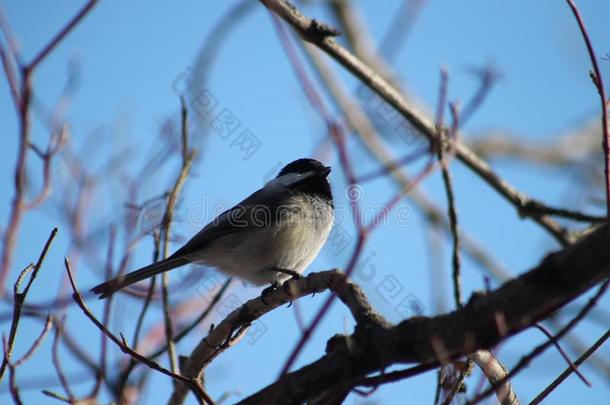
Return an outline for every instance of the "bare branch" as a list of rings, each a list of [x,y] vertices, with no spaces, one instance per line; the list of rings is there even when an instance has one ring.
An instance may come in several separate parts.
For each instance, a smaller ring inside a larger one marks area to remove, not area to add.
[[[46,318],[42,331],[35,340],[28,351],[20,358],[14,362],[13,366],[18,367],[30,359],[35,352],[42,344],[48,333],[53,325],[53,321],[50,315]]]
[[[391,328],[356,329],[354,335],[333,338],[325,356],[295,372],[286,374],[277,381],[241,402],[245,404],[280,398],[287,403],[298,403],[342,381],[358,378],[400,362],[438,363],[438,354],[433,342],[442,342],[445,357],[453,358],[469,354],[479,349],[486,349],[536,323],[600,282],[610,278],[610,252],[605,247],[610,237],[610,225],[604,225],[574,245],[549,255],[534,269],[506,283],[491,293],[473,296],[466,305],[454,312],[432,318],[421,317],[408,319]],[[556,335],[558,339],[578,322],[595,304],[604,290],[602,288],[577,316]],[[546,341],[546,346],[538,349],[531,355],[535,356],[553,343]],[[498,314],[502,314],[503,322],[502,328],[497,327]],[[532,357],[528,355],[522,364],[526,364]],[[349,349],[340,350],[348,341]]]
[[[39,65],[42,60],[46,58],[51,51],[72,31],[93,8],[96,4],[98,0],[89,0],[72,18],[46,45],[32,60],[27,66],[25,70],[32,71]]]
[[[478,366],[482,371],[491,385],[495,390],[498,401],[501,405],[519,405],[519,400],[518,400],[510,382],[506,378],[507,374],[507,370],[491,352],[487,350],[478,350],[469,356]]]
[[[35,266],[31,264],[22,271],[14,285],[13,292],[13,314],[11,327],[7,344],[7,349],[0,368],[0,381],[1,381],[11,356],[24,303],[32,284],[36,278],[48,251],[57,233],[57,228],[53,228],[47,241]],[[20,294],[19,289],[25,277],[31,270],[32,272],[24,290]]]
[[[595,295],[587,302],[575,317],[568,322],[561,330],[557,332],[555,339],[560,339],[568,333],[575,325],[583,319],[598,302],[605,293],[610,283],[610,279],[606,279],[599,288]],[[527,366],[532,360],[543,352],[553,344],[553,340],[550,340],[536,347],[528,354],[522,357],[515,367],[501,380],[496,384],[502,384],[508,381]],[[490,395],[494,392],[495,387],[492,387],[480,394],[470,401],[468,401],[468,405],[476,404]]]
[[[181,149],[182,163],[180,171],[176,180],[168,196],[167,204],[162,224],[163,238],[163,258],[169,257],[169,244],[171,229],[171,225],[179,194],[190,172],[195,152],[188,147],[188,119],[187,110],[184,99],[181,97]],[[172,372],[177,373],[179,370],[173,334],[173,328],[170,314],[168,288],[169,278],[169,274],[166,272],[162,274],[162,284],[161,284],[164,319],[165,325],[165,333],[168,344],[168,355]]]
[[[604,85],[602,74],[597,61],[597,57],[594,50],[583,19],[578,8],[573,0],[566,0],[573,14],[576,19],[589,55],[593,69],[591,76],[599,94],[601,105],[601,121],[603,137],[604,158],[605,166],[605,184],[607,211],[608,218],[610,221],[610,134],[608,118],[608,110],[606,92]]]
[[[434,142],[438,142],[434,123],[425,115],[407,102],[398,90],[346,49],[337,44],[333,37],[337,34],[326,28],[327,26],[304,16],[291,4],[285,0],[260,0],[263,4],[291,25],[301,36],[305,40],[315,45],[326,52],[396,109],[416,130]],[[496,174],[490,166],[465,145],[459,142],[455,144],[456,157],[472,170],[513,205],[521,214],[528,214],[522,209],[531,199]],[[531,215],[533,220],[545,229],[559,242],[564,245],[573,242],[571,235],[562,227],[547,215],[541,214]]]
[[[533,405],[541,403],[544,399],[568,377],[575,371],[575,368],[579,366],[585,362],[597,349],[603,345],[608,338],[610,338],[610,330],[607,330],[598,340],[575,361],[573,365],[575,367],[569,366],[548,386],[535,398],[531,401],[529,405]]]
[[[69,280],[73,290],[73,298],[78,306],[82,311],[94,324],[94,325],[116,344],[122,352],[127,354],[139,362],[143,363],[150,368],[185,384],[195,393],[200,403],[214,404],[213,400],[206,394],[198,380],[183,376],[166,369],[155,362],[141,355],[129,347],[121,334],[121,340],[110,332],[92,313],[87,307],[79,293],[70,269],[69,259],[65,258],[65,265]]]
[[[377,170],[373,173],[358,177],[359,182],[367,181],[368,177],[389,173],[401,190],[409,190],[412,181],[400,167],[404,160],[409,161],[416,157],[424,155],[423,150],[418,150],[412,155],[400,160],[394,159],[391,149],[385,144],[360,106],[351,99],[346,89],[341,84],[339,77],[333,73],[317,48],[306,43],[304,47],[311,59],[327,89],[337,103],[348,123],[371,155],[381,162],[382,166],[381,170]],[[501,280],[509,278],[509,274],[471,237],[470,237],[460,229],[464,250],[469,256],[497,278]],[[423,192],[420,188],[412,188],[409,195],[416,205],[431,223],[438,223],[447,233],[451,234],[449,224],[442,212]],[[425,151],[429,153],[429,147],[425,146]]]
[[[575,366],[571,361],[568,356],[562,348],[555,336],[552,335],[545,327],[540,324],[536,324],[535,327],[541,331],[550,339],[553,343],[557,349],[560,354],[568,364],[583,382],[586,386],[591,387],[591,384],[586,378]]]
[[[55,369],[60,382],[63,389],[70,401],[74,400],[75,396],[71,389],[69,382],[65,374],[61,365],[60,357],[59,352],[59,344],[62,333],[65,323],[65,315],[56,325],[54,338],[52,348],[52,362]]]
[[[197,378],[213,359],[229,347],[229,343],[236,333],[246,328],[255,320],[274,309],[292,301],[311,294],[331,289],[348,308],[357,322],[362,325],[388,326],[387,321],[372,308],[362,290],[354,284],[345,280],[344,274],[338,270],[332,270],[318,273],[310,273],[307,277],[300,279],[292,279],[288,281],[286,287],[275,290],[265,297],[265,302],[259,297],[248,301],[232,312],[203,339],[197,345],[185,363],[183,370],[184,375],[193,378]],[[173,404],[183,403],[187,392],[184,386],[179,384],[175,388],[170,401]]]

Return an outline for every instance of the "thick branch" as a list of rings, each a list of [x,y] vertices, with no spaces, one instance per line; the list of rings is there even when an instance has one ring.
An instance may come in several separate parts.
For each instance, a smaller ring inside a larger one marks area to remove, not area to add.
[[[208,364],[219,354],[231,345],[236,336],[241,335],[252,322],[274,309],[301,297],[331,289],[348,308],[359,325],[373,325],[377,327],[385,327],[389,326],[388,322],[372,308],[362,290],[354,284],[345,280],[344,274],[337,269],[328,271],[310,274],[302,279],[293,279],[288,281],[284,288],[280,288],[265,296],[265,303],[261,297],[250,300],[232,312],[202,340],[195,348],[182,369],[183,375],[188,378],[197,378]],[[169,403],[174,404],[179,404],[183,402],[188,391],[184,384],[177,384]]]
[[[276,398],[282,398],[283,403],[299,403],[343,382],[360,378],[372,372],[380,371],[393,364],[414,362],[427,364],[438,362],[440,346],[444,357],[456,357],[492,347],[501,341],[531,326],[538,321],[548,316],[598,283],[610,277],[610,251],[606,248],[610,237],[610,225],[604,225],[576,244],[558,252],[550,254],[535,268],[508,282],[490,294],[473,296],[464,307],[451,313],[431,318],[420,317],[408,319],[393,327],[357,329],[353,335],[333,338],[329,343],[326,354],[318,360],[296,371],[285,375],[277,381],[241,402],[247,404],[272,402]]]

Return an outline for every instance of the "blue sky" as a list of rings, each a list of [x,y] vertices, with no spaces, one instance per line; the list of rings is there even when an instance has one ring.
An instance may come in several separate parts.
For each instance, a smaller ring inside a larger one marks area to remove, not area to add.
[[[572,15],[564,2],[547,0],[506,2],[477,0],[469,2],[428,1],[392,65],[410,91],[423,105],[436,106],[440,66],[446,66],[450,72],[449,99],[467,100],[478,84],[466,70],[492,62],[504,76],[465,128],[466,135],[492,129],[506,130],[523,142],[545,142],[599,113],[599,101],[588,75],[590,63]],[[130,145],[126,166],[133,174],[158,142],[159,128],[169,119],[178,117],[179,103],[175,88],[194,66],[204,38],[233,2],[182,1],[102,1],[80,26],[41,64],[34,77],[35,96],[43,105],[54,105],[64,86],[69,66],[78,66],[78,86],[66,113],[75,146],[85,148],[87,165],[95,172],[110,155]],[[307,102],[265,10],[258,5],[233,30],[212,62],[205,91],[218,102],[215,111],[229,110],[241,123],[239,132],[246,129],[260,141],[260,147],[246,160],[233,135],[226,139],[209,130],[192,178],[187,182],[177,215],[176,236],[183,239],[192,236],[211,213],[193,222],[198,209],[211,210],[234,204],[262,185],[270,172],[296,158],[311,155],[325,134],[323,124]],[[445,296],[446,310],[451,308],[449,245],[435,251],[447,280],[445,284],[431,283],[427,225],[408,198],[396,209],[406,215],[407,221],[391,221],[377,230],[367,245],[357,279],[376,306],[393,321],[401,319],[395,309],[398,301],[407,298],[420,303],[426,316],[438,312],[434,296]],[[521,220],[514,209],[462,165],[452,164],[461,225],[493,252],[514,275],[536,264],[555,244],[534,222]],[[300,333],[292,309],[282,308],[261,319],[267,331],[252,344],[242,342],[219,357],[206,373],[207,388],[214,398],[236,389],[244,396],[273,381]],[[57,211],[58,204],[70,197],[56,193],[41,209],[25,216],[14,261],[14,272],[36,258],[51,228],[59,225],[60,233],[28,300],[39,303],[54,297],[63,275],[62,257],[70,251],[66,224]],[[24,59],[29,60],[81,5],[80,1],[57,2],[4,0],[2,4],[20,44]],[[527,194],[561,206],[575,200],[573,179],[536,165],[494,164],[498,173]],[[0,218],[7,218],[17,139],[16,119],[5,80],[0,80],[0,125],[4,141],[0,153],[0,169],[6,180],[0,191]],[[566,367],[556,351],[548,351],[514,381],[521,400],[531,399]],[[406,393],[413,403],[431,403],[436,376],[432,373],[382,388],[368,400],[391,405],[404,400]],[[601,403],[610,393],[610,386],[592,368],[583,368],[595,387],[589,390],[573,376],[551,396],[551,403]],[[124,208],[124,192],[117,174],[103,179],[103,191],[94,195],[91,222],[106,227]],[[352,323],[345,308],[335,305],[299,358],[298,367],[322,355],[326,341],[332,334],[351,331]],[[610,3],[581,0],[579,4],[599,55],[610,52],[607,27]],[[379,41],[401,2],[361,1],[361,7],[374,39]],[[509,368],[531,344],[545,339],[535,330],[510,339],[498,356]],[[171,160],[156,178],[136,179],[142,183],[141,201],[160,194],[168,187],[179,165]],[[69,310],[68,325],[97,357],[99,336],[80,312]],[[18,371],[20,380],[50,374],[50,339],[40,353]],[[366,185],[362,202],[369,207],[377,206],[393,195],[394,187],[383,179]],[[328,245],[309,270],[346,266],[352,244],[340,252]],[[132,298],[120,297],[123,319],[113,322],[114,331],[132,330],[139,306]],[[464,260],[464,295],[483,287],[483,275],[474,263]],[[100,269],[83,260],[77,275],[83,289],[100,281]],[[437,173],[421,186],[439,205],[444,206],[444,193]],[[171,383],[153,374],[148,399],[165,398]],[[346,205],[344,176],[337,170],[330,176],[338,205]],[[602,333],[599,324],[585,322],[578,334],[589,345]],[[306,320],[315,313],[324,296],[301,300],[299,307]],[[139,246],[132,268],[150,261],[150,240]],[[376,166],[361,149],[353,148],[360,173]],[[35,118],[32,139],[44,146],[49,131]],[[391,299],[379,292],[389,279],[402,285],[401,293]],[[256,296],[258,290],[237,285],[234,292],[241,300]],[[24,321],[21,333],[33,337],[41,327],[37,322]],[[328,21],[329,15],[319,7],[307,7],[305,13]],[[46,402],[38,390],[23,392],[27,402]],[[30,169],[34,191],[39,183],[38,166],[32,156]],[[354,89],[357,82],[335,65],[340,77]],[[178,347],[186,355],[196,340],[188,340]],[[65,366],[71,373],[81,370],[67,357]],[[327,163],[339,167],[336,154],[327,154]],[[610,79],[610,62],[601,62],[604,75]],[[407,152],[405,144],[392,143],[398,154]],[[353,238],[353,226],[348,220],[343,229]],[[199,283],[185,293],[194,294],[204,288]],[[75,386],[76,392],[86,392],[88,384]],[[351,396],[348,403],[363,403],[363,399]],[[97,252],[108,249],[103,238]],[[0,398],[7,399],[4,381]],[[102,306],[91,303],[99,315]],[[600,350],[608,359],[608,348]]]

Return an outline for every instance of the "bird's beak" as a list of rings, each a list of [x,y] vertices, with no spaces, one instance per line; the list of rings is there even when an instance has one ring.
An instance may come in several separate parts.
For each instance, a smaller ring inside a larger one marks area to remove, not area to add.
[[[328,166],[324,168],[322,172],[323,176],[326,177],[329,175],[332,169],[330,166]]]

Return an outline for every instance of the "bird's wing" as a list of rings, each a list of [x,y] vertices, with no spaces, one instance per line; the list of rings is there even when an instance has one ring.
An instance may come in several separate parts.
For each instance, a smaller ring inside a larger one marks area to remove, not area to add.
[[[203,249],[211,242],[229,234],[247,229],[253,226],[262,227],[272,224],[278,208],[290,194],[290,188],[312,176],[313,172],[301,174],[290,173],[271,180],[262,188],[255,192],[235,206],[223,212],[201,230],[182,247],[175,252],[171,257],[180,258]]]

